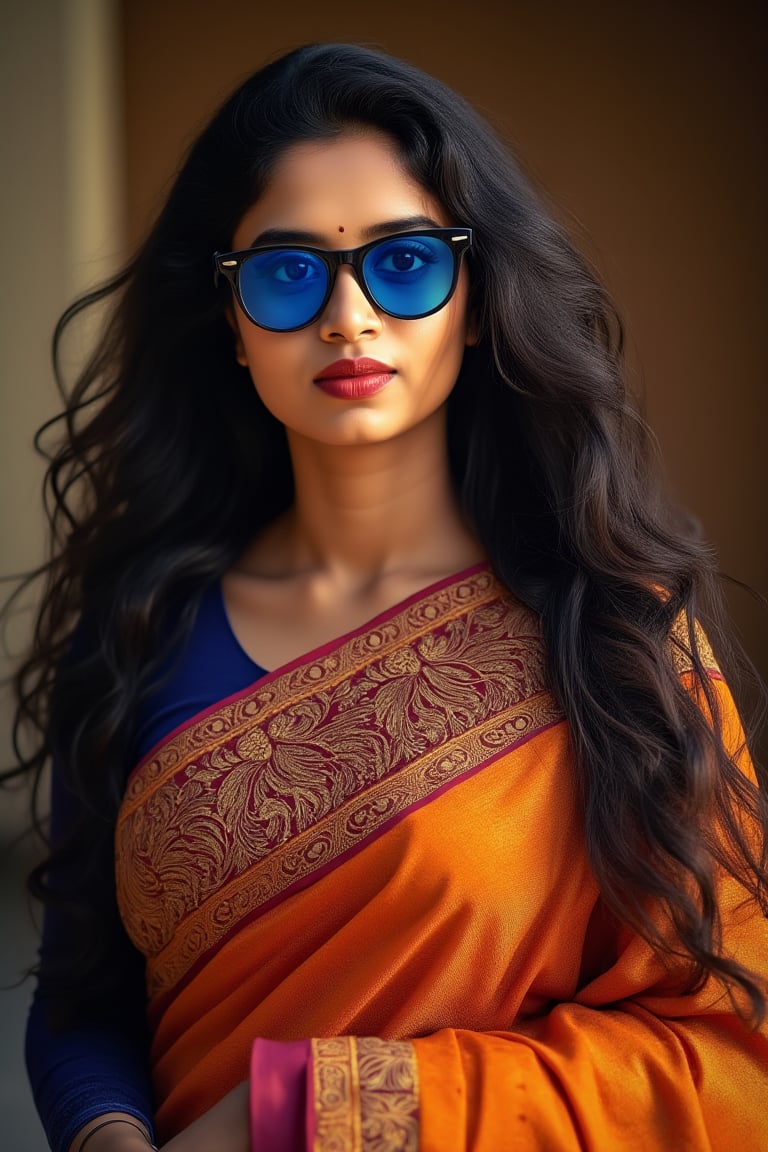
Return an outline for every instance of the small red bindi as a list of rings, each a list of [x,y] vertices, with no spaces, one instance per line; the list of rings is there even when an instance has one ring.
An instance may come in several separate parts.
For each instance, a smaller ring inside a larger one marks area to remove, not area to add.
[[[342,234],[345,230],[344,226],[339,226],[338,231]]]

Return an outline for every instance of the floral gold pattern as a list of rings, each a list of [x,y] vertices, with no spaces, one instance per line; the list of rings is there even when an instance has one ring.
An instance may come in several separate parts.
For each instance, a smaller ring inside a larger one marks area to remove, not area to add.
[[[675,620],[670,636],[670,647],[674,666],[679,675],[693,670],[691,634],[686,616],[682,613]],[[703,665],[711,674],[720,675],[720,670],[712,648],[704,630],[699,623],[695,621],[694,630],[697,651]]]
[[[315,1116],[315,1131],[312,1152],[419,1152],[419,1095],[417,1062],[413,1045],[406,1041],[390,1041],[369,1037],[363,1038],[344,1037],[312,1040],[312,1080]]]
[[[148,991],[152,999],[175,987],[196,963],[244,921],[299,882],[304,882],[432,795],[562,716],[546,688],[543,646],[536,617],[512,599],[486,568],[416,598],[333,647],[262,681],[170,738],[133,773],[119,814],[116,838],[118,900],[127,930],[148,961]]]

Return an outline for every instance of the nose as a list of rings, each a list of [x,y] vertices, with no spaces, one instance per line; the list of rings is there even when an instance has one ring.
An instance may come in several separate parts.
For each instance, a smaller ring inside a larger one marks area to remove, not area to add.
[[[367,339],[373,338],[381,332],[381,318],[363,291],[352,268],[348,265],[342,265],[337,271],[335,283],[329,300],[320,318],[320,334],[322,339],[334,343],[354,343],[362,338]]]

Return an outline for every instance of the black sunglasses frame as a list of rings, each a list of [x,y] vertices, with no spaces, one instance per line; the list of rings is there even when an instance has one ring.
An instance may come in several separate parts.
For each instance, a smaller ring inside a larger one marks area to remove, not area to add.
[[[397,319],[421,319],[442,309],[452,297],[458,281],[462,256],[472,245],[472,228],[443,227],[431,229],[416,229],[384,236],[351,250],[325,250],[302,244],[282,244],[259,246],[243,250],[214,253],[214,282],[217,286],[222,278],[228,281],[242,310],[251,322],[267,331],[282,332],[298,331],[314,323],[325,309],[334,289],[338,269],[343,265],[350,265],[361,289],[370,303],[378,310]],[[453,275],[449,291],[438,306],[415,316],[406,316],[388,310],[378,303],[365,281],[363,269],[363,262],[368,253],[379,245],[403,238],[420,238],[436,238],[445,241],[453,254]],[[251,315],[243,299],[240,287],[240,270],[249,258],[259,254],[280,251],[305,252],[319,258],[328,269],[328,286],[322,301],[313,315],[303,323],[290,328],[275,328],[262,324]]]

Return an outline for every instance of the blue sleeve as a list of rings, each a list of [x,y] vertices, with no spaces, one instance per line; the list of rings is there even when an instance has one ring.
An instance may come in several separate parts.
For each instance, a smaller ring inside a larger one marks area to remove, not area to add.
[[[125,1028],[83,1026],[64,1032],[53,1031],[47,1023],[44,1005],[39,997],[33,1002],[28,1021],[26,1043],[27,1068],[36,1105],[51,1148],[56,1152],[66,1152],[78,1130],[91,1119],[110,1111],[126,1112],[138,1118],[153,1132],[151,1094],[146,1053],[134,1036],[126,1001]]]
[[[153,1107],[149,1067],[144,964],[116,919],[109,952],[124,979],[118,1003],[113,994],[90,1000],[89,1018],[63,1031],[51,1026],[49,1009],[52,997],[44,974],[39,980],[28,1020],[26,1046],[27,1069],[36,1105],[53,1152],[66,1152],[75,1134],[88,1121],[108,1111],[124,1111],[143,1121],[152,1132]],[[138,760],[178,725],[230,694],[241,690],[266,673],[239,646],[226,617],[220,585],[216,583],[205,595],[187,643],[180,657],[170,651],[166,664],[159,672],[158,685],[137,716],[135,751]],[[61,907],[51,903],[46,907],[41,952],[41,972],[50,971],[78,929]],[[79,821],[80,810],[73,796],[66,790],[54,766],[51,802],[51,843],[58,844]],[[79,896],[88,896],[79,880],[67,882],[66,870],[58,866],[47,873],[50,888],[66,892],[77,884]],[[83,645],[82,630],[74,643]]]
[[[26,1038],[26,1064],[34,1099],[51,1148],[56,1152],[66,1152],[78,1130],[88,1121],[108,1111],[122,1111],[137,1117],[153,1132],[153,1111],[147,1047],[144,962],[124,934],[112,941],[112,954],[120,957],[120,968],[126,975],[119,999],[111,995],[102,1005],[96,998],[90,1018],[62,1030],[50,1023],[51,996],[44,976],[39,977],[28,1020]],[[78,929],[58,905],[48,905],[45,912],[42,944],[40,954],[43,974],[49,961],[66,949],[69,934]],[[53,844],[76,817],[76,804],[62,787],[54,771],[51,804],[51,832]],[[54,888],[62,888],[61,878],[53,870],[48,879]],[[105,1023],[91,1022],[93,1017]]]

